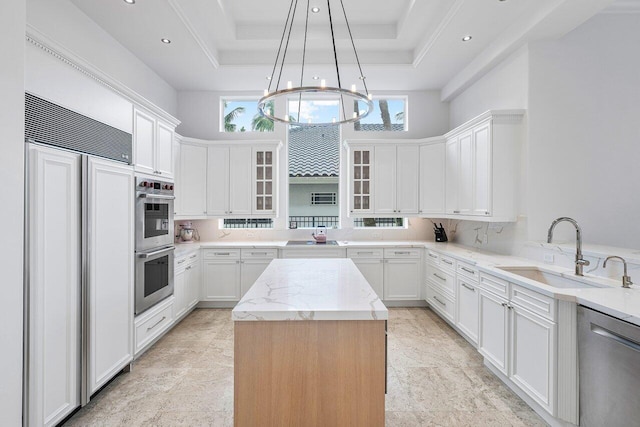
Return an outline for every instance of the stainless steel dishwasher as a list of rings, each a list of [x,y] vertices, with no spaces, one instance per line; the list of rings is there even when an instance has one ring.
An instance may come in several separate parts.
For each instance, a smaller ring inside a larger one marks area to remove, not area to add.
[[[579,385],[580,409],[580,426],[606,426],[610,427],[640,425],[640,327],[579,305],[578,310]]]

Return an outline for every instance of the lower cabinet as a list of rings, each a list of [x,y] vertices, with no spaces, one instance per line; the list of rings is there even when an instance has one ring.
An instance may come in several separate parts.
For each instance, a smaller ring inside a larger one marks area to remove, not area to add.
[[[479,313],[478,304],[479,306],[479,289],[474,281],[468,279],[463,277],[457,277],[456,300],[457,307],[455,324],[472,342],[477,344],[478,335]]]
[[[170,296],[135,318],[134,324],[135,332],[135,356],[138,357],[158,338],[174,324],[174,310],[175,296]]]
[[[485,289],[480,289],[480,302],[478,347],[481,354],[496,368],[548,412],[555,417],[556,400],[555,396],[556,366],[555,361],[557,357],[556,344],[557,325],[553,320],[553,312],[550,320],[546,306],[553,306],[553,299],[526,289],[526,294],[534,297],[540,308],[540,313],[535,313],[514,302],[514,295],[519,295],[518,286],[510,283],[511,290],[509,299],[497,295]]]
[[[384,260],[380,258],[352,258],[353,262],[363,275],[377,295],[380,299],[384,299]]]
[[[203,249],[203,262],[202,301],[238,301],[248,290],[271,262],[278,254],[277,249]]]
[[[417,300],[421,299],[422,253],[422,249],[386,248],[384,252],[384,300],[390,301],[397,300]]]
[[[176,259],[175,262],[174,290],[175,302],[175,318],[180,319],[194,308],[198,302],[200,297],[201,277],[200,253],[196,252]]]
[[[478,347],[479,352],[504,374],[508,376],[508,323],[509,313],[507,300],[481,289],[479,299],[479,324]]]

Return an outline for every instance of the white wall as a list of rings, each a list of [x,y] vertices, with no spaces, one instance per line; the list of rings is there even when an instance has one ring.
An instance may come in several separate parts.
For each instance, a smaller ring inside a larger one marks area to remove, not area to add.
[[[640,42],[640,14],[602,14],[596,16],[560,40],[536,44],[530,47],[530,97],[529,120],[530,133],[529,166],[529,238],[538,240],[543,239],[552,220],[560,216],[574,217],[582,227],[584,242],[619,247],[640,248],[640,228],[638,222],[640,199],[638,195],[640,147],[640,52],[637,47]],[[573,232],[570,226],[558,227],[558,238],[573,241]]]
[[[27,0],[27,23],[35,29],[134,91],[170,114],[177,116],[177,92],[167,83],[146,65],[89,18],[68,0]]]
[[[0,341],[3,347],[0,356],[0,426],[21,426],[22,406],[22,338],[23,278],[23,236],[24,154],[24,42],[25,20],[25,0],[16,0],[9,2],[3,2],[0,18],[0,32],[3,42],[0,48],[0,55],[4,61],[0,69],[0,91],[2,98],[0,105],[0,125],[3,135],[0,144],[2,154],[0,158],[0,180],[3,184],[1,194],[4,209],[0,209],[0,222],[5,225],[3,232],[4,243],[0,249],[0,271],[2,271],[2,310],[0,310]]]

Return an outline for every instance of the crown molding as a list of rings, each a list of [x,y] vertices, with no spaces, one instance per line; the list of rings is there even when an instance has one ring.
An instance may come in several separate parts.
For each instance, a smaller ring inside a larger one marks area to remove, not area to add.
[[[41,32],[27,22],[25,36],[26,41],[60,61],[86,76],[115,93],[130,101],[137,106],[145,108],[162,119],[175,127],[180,124],[180,120],[165,111],[143,96],[120,81],[111,77],[81,57],[61,45],[48,36]]]
[[[601,14],[636,14],[640,13],[640,2],[636,0],[615,0],[613,3],[602,11]]]
[[[420,50],[413,60],[413,67],[417,68],[445,30],[451,22],[460,9],[464,2],[464,0],[456,0],[452,7],[451,7],[434,32],[420,49]]]

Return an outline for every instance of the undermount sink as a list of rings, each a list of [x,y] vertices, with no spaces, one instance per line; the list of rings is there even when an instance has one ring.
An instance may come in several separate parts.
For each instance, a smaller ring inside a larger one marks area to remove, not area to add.
[[[533,266],[505,266],[501,267],[495,267],[501,270],[550,286],[558,288],[595,288],[600,287],[599,285],[586,283],[582,281],[572,279],[558,273],[549,271]]]
[[[336,240],[327,240],[326,243],[317,243],[317,242],[313,240],[301,241],[291,240],[287,242],[287,246],[334,246],[339,244]]]

